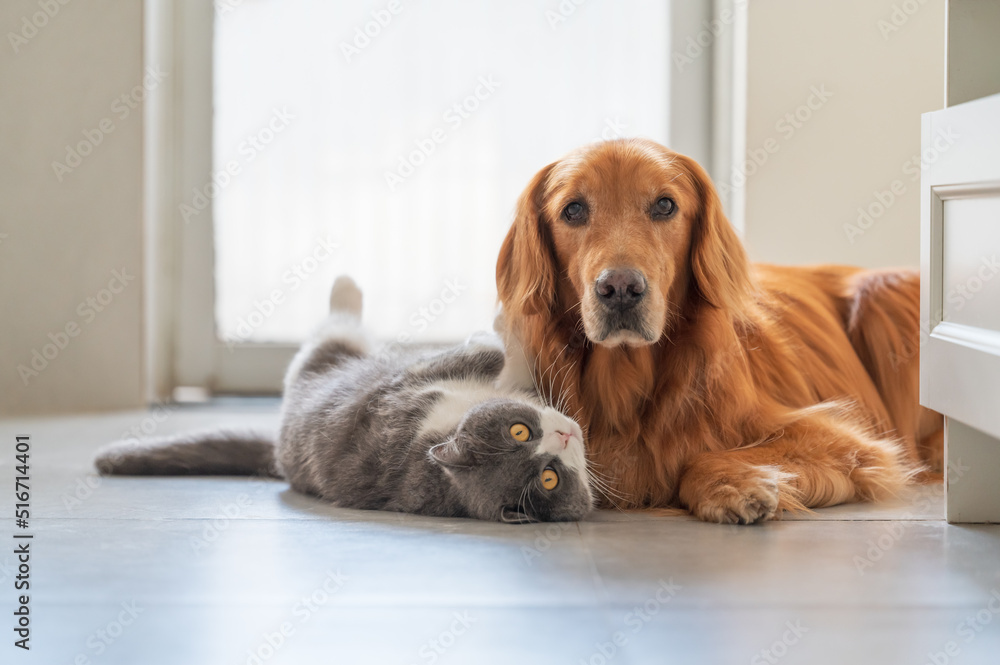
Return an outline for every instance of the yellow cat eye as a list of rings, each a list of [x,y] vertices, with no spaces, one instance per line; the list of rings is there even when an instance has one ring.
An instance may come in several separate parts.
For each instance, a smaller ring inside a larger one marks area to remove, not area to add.
[[[553,490],[558,484],[559,480],[557,472],[551,467],[545,467],[540,476],[543,488],[547,490]]]
[[[523,442],[528,441],[530,437],[530,431],[526,425],[519,423],[514,425],[510,429],[510,434],[515,440]]]

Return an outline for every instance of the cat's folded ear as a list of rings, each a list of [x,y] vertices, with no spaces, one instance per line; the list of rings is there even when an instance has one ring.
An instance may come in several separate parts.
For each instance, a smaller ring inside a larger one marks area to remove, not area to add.
[[[501,522],[515,524],[531,523],[536,521],[518,509],[509,507],[503,507],[501,513]]]
[[[470,452],[459,446],[455,439],[451,439],[443,443],[435,445],[429,449],[428,454],[432,460],[443,467],[448,470],[467,468],[474,464],[474,459]]]

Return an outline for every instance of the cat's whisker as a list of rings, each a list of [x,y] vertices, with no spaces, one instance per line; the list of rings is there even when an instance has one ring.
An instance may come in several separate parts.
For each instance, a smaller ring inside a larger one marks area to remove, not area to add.
[[[531,513],[525,513],[533,516],[534,512],[534,508],[533,504],[531,500],[531,493],[526,491],[526,496],[528,504],[528,505],[531,509]],[[525,489],[527,490],[527,486]]]
[[[538,381],[536,380],[537,360],[532,364],[534,365],[529,372],[532,383],[536,394],[541,394],[539,387]],[[528,359],[523,347],[519,347],[526,367],[529,365]]]
[[[566,365],[557,373],[556,377],[562,376],[559,390],[560,400],[566,394],[565,385],[571,371],[576,364],[576,360]],[[555,376],[553,380],[555,380]]]
[[[528,491],[528,487],[529,486],[525,485],[518,500],[517,509],[520,513],[525,514],[524,504],[524,500],[526,495]]]
[[[588,455],[585,459],[585,469],[588,475],[592,477],[596,477],[600,480],[606,481],[610,483],[614,482],[612,478],[604,474],[597,470],[599,468],[603,468],[603,466],[592,459]]]
[[[558,398],[554,407],[561,412],[563,411],[565,399],[567,398],[566,383],[572,369],[576,363],[574,362],[563,366],[552,379],[553,386],[555,389],[556,379],[560,379],[559,387],[556,390]],[[563,348],[563,352],[567,348],[568,344]],[[560,355],[563,354],[561,350]]]
[[[608,486],[602,481],[593,476],[588,474],[592,486],[610,503],[612,507],[624,513],[619,503],[627,503],[627,499],[623,496]]]
[[[590,479],[594,486],[600,489],[607,494],[616,496],[616,498],[623,499],[623,495],[609,485],[604,481],[594,476],[589,476]]]
[[[595,483],[599,483],[606,488],[613,490],[618,485],[615,479],[602,473],[591,466],[596,463],[588,462],[587,471],[588,475]]]
[[[555,379],[562,373],[562,381],[558,390],[558,394],[559,398],[554,406],[558,411],[562,412],[567,398],[567,392],[565,389],[565,383],[569,375],[569,372],[576,363],[574,362],[563,367],[552,379],[553,384],[555,383]]]
[[[592,467],[592,463],[588,462],[586,470],[589,476],[599,481],[604,483],[609,486],[614,484],[614,479],[601,473]]]
[[[600,500],[598,503],[603,504],[620,512],[625,513],[621,506],[625,501],[621,497],[613,496],[604,488],[595,486],[594,488],[595,492]]]
[[[550,406],[552,405],[552,388],[553,384],[552,380],[551,373],[554,369],[557,359],[553,359],[553,360],[542,375],[543,382],[547,391],[547,395],[546,404]],[[551,375],[548,380],[544,379],[547,372]]]
[[[561,390],[560,405],[559,410],[563,412],[569,402],[571,394],[572,394],[565,384],[569,377],[569,372],[563,377],[563,385]],[[576,360],[569,367],[570,371],[576,366]]]
[[[554,369],[556,363],[568,346],[568,343],[562,347],[553,360],[540,374],[540,380],[543,389],[538,391],[541,399],[549,406],[553,405],[552,393],[553,379],[551,373]],[[549,374],[550,378],[546,382],[545,374]]]
[[[597,484],[592,485],[598,493],[605,499],[607,504],[613,508],[621,512],[625,512],[622,506],[630,503],[628,498],[603,485]]]
[[[624,497],[616,494],[605,487],[598,485],[594,485],[593,487],[602,498],[606,499],[608,504],[617,509],[621,510],[620,504],[625,503]]]

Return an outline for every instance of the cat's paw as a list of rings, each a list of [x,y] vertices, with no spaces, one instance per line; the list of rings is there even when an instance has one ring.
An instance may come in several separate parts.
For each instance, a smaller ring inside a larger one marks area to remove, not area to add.
[[[504,345],[501,339],[497,334],[484,331],[476,331],[465,340],[464,345],[467,349],[474,352],[479,351],[504,351]]]
[[[704,521],[728,524],[752,524],[773,519],[779,510],[782,491],[791,491],[789,483],[795,475],[782,472],[777,467],[744,465],[737,473],[729,472],[714,478],[704,477],[696,471],[695,477],[689,478],[687,473],[681,482],[681,500],[695,516]]]

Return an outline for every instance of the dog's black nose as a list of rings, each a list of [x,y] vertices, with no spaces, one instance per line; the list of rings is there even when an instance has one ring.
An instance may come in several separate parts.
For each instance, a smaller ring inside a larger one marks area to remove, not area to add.
[[[643,299],[647,285],[645,278],[638,270],[631,269],[604,270],[599,276],[595,284],[595,291],[600,302],[609,308],[623,311],[633,307]]]

